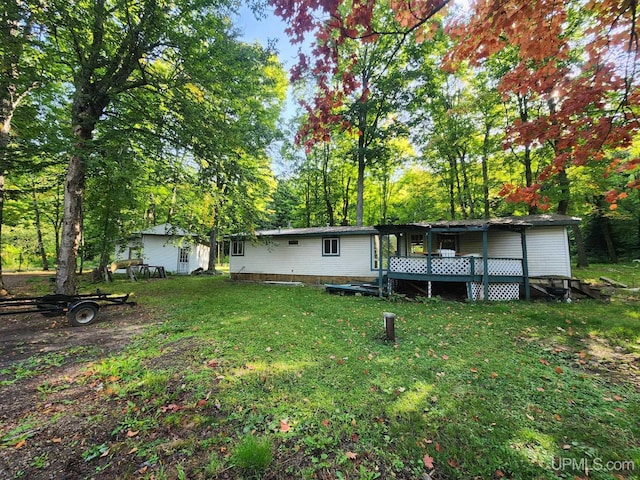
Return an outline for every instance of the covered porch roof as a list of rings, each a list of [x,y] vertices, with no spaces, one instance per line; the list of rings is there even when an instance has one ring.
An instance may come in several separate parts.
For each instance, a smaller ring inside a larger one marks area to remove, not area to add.
[[[581,219],[577,217],[555,214],[538,214],[536,215],[499,217],[486,219],[442,220],[427,222],[421,222],[401,224],[390,224],[376,225],[376,229],[383,234],[411,230],[430,230],[434,232],[445,232],[456,233],[486,231],[491,228],[495,228],[515,230],[519,231],[536,226],[568,226],[580,224]]]

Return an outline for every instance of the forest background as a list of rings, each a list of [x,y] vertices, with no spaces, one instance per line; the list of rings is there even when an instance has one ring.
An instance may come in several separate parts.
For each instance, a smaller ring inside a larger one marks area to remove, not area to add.
[[[581,216],[584,249],[590,260],[611,261],[640,257],[640,165],[638,21],[635,2],[539,2],[535,8],[522,2],[492,2],[469,5],[452,2],[289,2],[284,6],[274,2],[276,12],[290,23],[289,35],[300,48],[299,60],[287,77],[275,43],[247,43],[237,25],[238,2],[204,0],[175,2],[90,0],[78,2],[9,0],[0,6],[0,51],[2,73],[0,88],[0,216],[2,265],[3,269],[58,268],[57,290],[61,293],[76,288],[60,271],[107,265],[113,258],[115,243],[133,233],[163,222],[195,232],[214,247],[228,234],[272,227],[335,225],[368,225],[551,212]],[[287,91],[301,103],[293,118],[282,117]],[[267,6],[258,2],[248,6],[258,18],[264,18]],[[480,27],[490,34],[473,36]]]

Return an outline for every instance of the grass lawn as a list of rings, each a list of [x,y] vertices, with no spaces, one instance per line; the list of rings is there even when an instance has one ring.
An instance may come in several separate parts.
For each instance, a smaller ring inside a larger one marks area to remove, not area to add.
[[[155,322],[124,351],[98,361],[86,362],[74,383],[101,387],[93,402],[83,405],[87,418],[109,425],[104,434],[80,442],[83,467],[99,478],[206,478],[321,479],[578,478],[611,479],[640,477],[640,303],[628,301],[559,303],[459,303],[439,301],[391,303],[374,298],[332,296],[317,288],[236,284],[223,277],[204,276],[135,283],[116,283],[112,290],[135,290],[140,307],[151,311]],[[382,317],[384,311],[396,313],[396,342],[385,341]],[[16,432],[4,432],[0,423],[0,448],[10,448]]]

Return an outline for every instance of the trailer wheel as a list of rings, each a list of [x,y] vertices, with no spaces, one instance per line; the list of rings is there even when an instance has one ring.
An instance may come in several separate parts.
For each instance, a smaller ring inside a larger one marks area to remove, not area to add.
[[[93,302],[81,302],[74,305],[68,310],[67,317],[72,326],[76,327],[90,325],[97,317],[99,306]]]

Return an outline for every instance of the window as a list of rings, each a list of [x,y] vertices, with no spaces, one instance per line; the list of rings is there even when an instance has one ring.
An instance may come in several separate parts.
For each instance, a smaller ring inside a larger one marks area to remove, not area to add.
[[[290,245],[298,245],[298,240],[289,240],[288,243]]]
[[[339,249],[339,237],[327,237],[323,239],[323,256],[340,256]]]
[[[415,255],[416,254],[422,254],[425,252],[425,248],[424,235],[422,234],[410,234],[410,253]]]
[[[372,270],[378,270],[380,266],[379,262],[380,254],[380,248],[382,251],[382,269],[385,270],[388,268],[388,260],[390,255],[397,254],[398,237],[394,234],[390,235],[384,235],[381,237],[378,235],[372,235]]]
[[[190,248],[188,247],[181,247],[180,249],[179,247],[178,257],[179,257],[178,261],[181,263],[187,263],[189,262]]]
[[[231,250],[231,255],[234,256],[243,256],[244,254],[244,241],[240,240],[234,240],[232,241]]]

